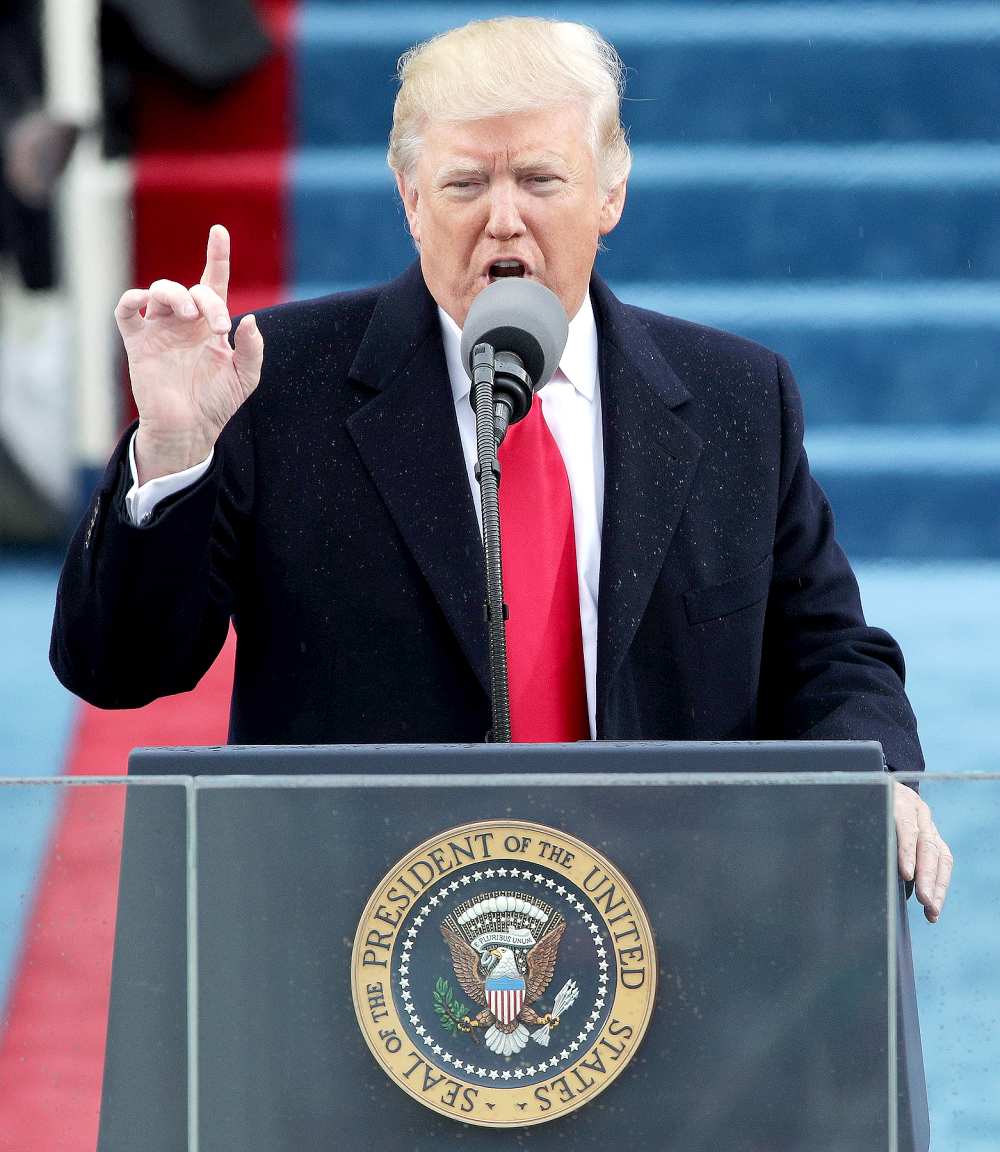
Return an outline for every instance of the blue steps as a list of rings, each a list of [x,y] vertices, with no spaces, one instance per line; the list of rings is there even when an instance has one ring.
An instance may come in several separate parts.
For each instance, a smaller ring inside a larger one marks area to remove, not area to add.
[[[806,443],[813,472],[830,498],[834,510],[839,540],[851,558],[875,559],[885,557],[915,561],[1000,556],[1000,427],[980,433],[942,428],[918,432],[911,428],[840,426],[836,431],[807,434]]]
[[[995,5],[773,5],[691,5],[568,6],[559,13],[592,24],[614,43],[629,69],[624,119],[636,141],[822,142],[911,140],[1000,140],[1000,9]],[[299,137],[303,147],[382,142],[391,119],[396,59],[412,43],[484,13],[479,6],[427,6],[374,9],[312,3],[300,13],[297,93]],[[552,8],[517,6],[511,10],[552,14]],[[358,78],[365,78],[365,99],[358,100]],[[961,99],[956,99],[956,78],[961,76]]]
[[[514,5],[507,12],[558,16],[593,24],[616,45],[629,71],[624,112],[636,156],[626,212],[597,265],[624,300],[747,335],[781,351],[791,361],[806,402],[809,446],[816,474],[832,496],[842,540],[852,555],[869,558],[1000,557],[1000,269],[1000,5],[991,0],[883,0],[877,3],[674,0],[670,3]],[[354,4],[313,0],[299,11],[295,36],[299,147],[289,169],[289,213],[294,233],[291,272],[294,295],[309,295],[393,277],[414,255],[384,156],[399,54],[418,40],[493,11],[480,4]]]
[[[735,286],[684,282],[653,285],[611,281],[620,299],[652,310],[733,331],[780,351],[792,366],[804,398],[809,426],[887,424],[919,428],[944,423],[957,427],[1000,423],[1000,388],[996,387],[1000,362],[1000,281],[982,285],[947,282],[762,283]]]

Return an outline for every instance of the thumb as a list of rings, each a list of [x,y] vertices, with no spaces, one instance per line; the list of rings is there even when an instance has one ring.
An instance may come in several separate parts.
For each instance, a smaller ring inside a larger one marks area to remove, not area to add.
[[[236,331],[234,339],[234,367],[246,395],[250,394],[258,385],[262,368],[264,345],[263,337],[256,324],[255,317],[251,314],[243,317]]]

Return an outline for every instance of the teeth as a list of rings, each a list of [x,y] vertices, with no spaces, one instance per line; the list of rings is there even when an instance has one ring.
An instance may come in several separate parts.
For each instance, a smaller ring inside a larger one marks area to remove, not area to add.
[[[490,273],[495,276],[514,275],[524,275],[525,268],[521,261],[514,260],[500,260],[493,263],[490,267]]]

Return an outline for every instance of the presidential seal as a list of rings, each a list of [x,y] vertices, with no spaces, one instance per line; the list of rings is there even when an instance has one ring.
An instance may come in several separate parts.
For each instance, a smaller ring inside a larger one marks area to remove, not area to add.
[[[576,838],[543,825],[509,820],[477,822],[446,831],[419,845],[387,874],[368,901],[356,934],[352,960],[353,999],[360,1026],[373,1056],[396,1084],[427,1107],[467,1123],[493,1127],[521,1127],[558,1118],[586,1104],[620,1075],[637,1049],[651,1016],[656,984],[655,945],[647,918],[629,883],[606,858]]]

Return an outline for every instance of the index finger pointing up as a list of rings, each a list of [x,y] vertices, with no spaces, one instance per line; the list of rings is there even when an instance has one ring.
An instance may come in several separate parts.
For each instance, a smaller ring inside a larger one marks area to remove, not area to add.
[[[213,289],[223,302],[227,301],[228,286],[230,271],[230,235],[224,226],[217,224],[212,226],[209,233],[205,267],[201,277],[200,283]]]

